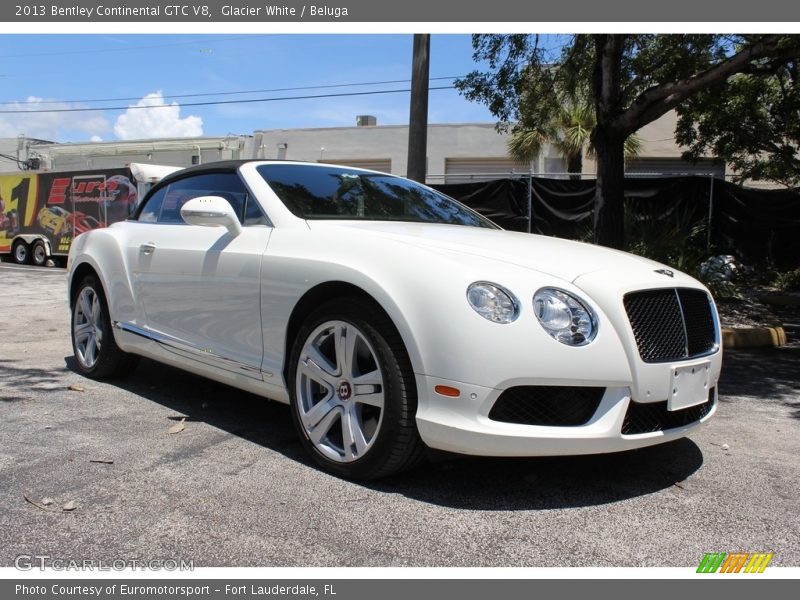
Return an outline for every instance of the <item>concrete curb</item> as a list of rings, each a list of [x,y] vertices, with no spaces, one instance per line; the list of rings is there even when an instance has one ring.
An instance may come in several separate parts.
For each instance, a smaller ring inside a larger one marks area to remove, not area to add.
[[[781,327],[761,327],[757,328],[722,328],[722,340],[723,348],[752,348],[777,347],[785,345],[787,341],[785,330]]]

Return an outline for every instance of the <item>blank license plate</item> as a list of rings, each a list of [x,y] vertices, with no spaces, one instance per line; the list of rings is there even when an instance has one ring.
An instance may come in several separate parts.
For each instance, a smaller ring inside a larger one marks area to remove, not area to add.
[[[670,395],[668,399],[668,411],[674,411],[704,403],[708,400],[709,388],[710,362],[690,364],[672,368]]]

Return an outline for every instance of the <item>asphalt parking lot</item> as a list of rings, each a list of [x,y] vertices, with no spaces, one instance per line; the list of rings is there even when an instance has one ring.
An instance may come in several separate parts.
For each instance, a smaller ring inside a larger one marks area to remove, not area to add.
[[[689,439],[641,451],[590,457],[506,460],[442,457],[411,473],[369,485],[337,479],[314,468],[301,451],[286,407],[143,359],[132,378],[104,384],[77,375],[71,355],[64,270],[0,265],[0,566],[12,566],[17,555],[44,554],[61,560],[184,559],[201,566],[697,566],[706,551],[774,551],[773,566],[800,566],[800,460],[800,347],[727,353],[724,363],[720,405],[716,418]]]

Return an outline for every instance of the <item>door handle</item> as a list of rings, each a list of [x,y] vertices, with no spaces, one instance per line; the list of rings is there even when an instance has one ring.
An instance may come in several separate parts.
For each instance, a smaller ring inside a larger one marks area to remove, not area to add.
[[[156,247],[155,244],[151,243],[144,243],[146,244],[141,244],[139,248],[141,253],[145,254],[146,255],[151,255],[154,251]]]

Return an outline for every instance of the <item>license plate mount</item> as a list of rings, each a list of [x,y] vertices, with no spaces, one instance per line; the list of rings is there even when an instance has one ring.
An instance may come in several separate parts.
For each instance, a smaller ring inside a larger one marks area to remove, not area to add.
[[[708,401],[710,372],[710,361],[672,367],[670,392],[667,405],[668,411],[676,411],[701,404]]]

